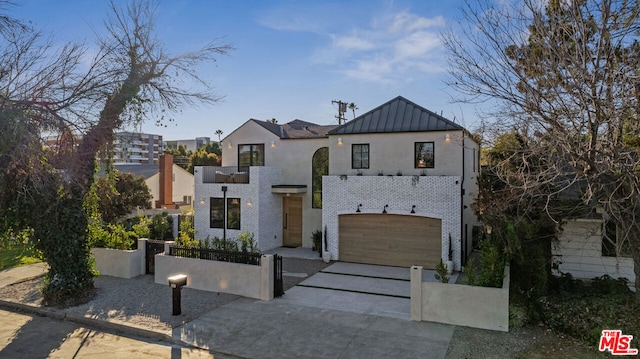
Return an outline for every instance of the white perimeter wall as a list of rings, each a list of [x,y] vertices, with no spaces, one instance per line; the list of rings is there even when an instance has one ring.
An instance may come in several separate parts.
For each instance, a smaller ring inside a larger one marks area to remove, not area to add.
[[[417,216],[437,218],[442,220],[442,260],[447,261],[450,233],[454,252],[453,257],[456,271],[461,269],[461,213],[460,176],[323,176],[323,231],[325,224],[327,229],[327,238],[332,260],[339,260],[338,215],[349,213],[355,213],[358,204],[362,204],[361,213],[381,213],[384,206],[388,204],[387,213],[392,214],[410,214],[412,205],[416,205],[415,211]]]

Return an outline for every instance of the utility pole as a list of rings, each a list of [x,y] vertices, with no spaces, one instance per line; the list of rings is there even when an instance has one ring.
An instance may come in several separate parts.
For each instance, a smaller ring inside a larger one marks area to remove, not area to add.
[[[344,115],[347,110],[347,103],[339,100],[334,100],[333,99],[332,104],[338,104],[338,116],[334,116],[338,119],[338,124],[340,125],[344,122],[346,122]]]

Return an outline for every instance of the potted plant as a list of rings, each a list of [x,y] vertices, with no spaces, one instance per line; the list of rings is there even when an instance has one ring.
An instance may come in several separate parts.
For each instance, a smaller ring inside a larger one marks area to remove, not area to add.
[[[448,259],[445,264],[447,272],[447,274],[452,274],[453,272],[454,267],[453,256],[453,251],[451,235],[449,233],[449,242]]]
[[[312,234],[311,236],[312,240],[312,250],[317,251],[320,258],[322,255],[322,232],[319,230],[315,230]]]
[[[331,259],[331,255],[330,251],[328,251],[327,229],[327,227],[325,224],[324,237],[324,246],[322,250],[322,256],[323,260],[325,263],[329,263]]]

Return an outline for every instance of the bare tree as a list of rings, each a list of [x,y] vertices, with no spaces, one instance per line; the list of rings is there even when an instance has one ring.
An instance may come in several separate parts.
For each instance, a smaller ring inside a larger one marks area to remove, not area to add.
[[[6,42],[0,57],[0,124],[12,128],[18,137],[1,153],[7,161],[0,164],[11,174],[0,184],[19,189],[16,213],[21,213],[26,225],[33,227],[36,246],[42,253],[50,268],[45,283],[45,296],[51,299],[70,297],[94,285],[86,234],[87,220],[83,210],[83,200],[93,183],[95,163],[99,151],[112,143],[115,130],[128,123],[152,117],[161,121],[165,111],[173,111],[184,105],[216,103],[219,99],[198,76],[197,65],[212,61],[231,50],[231,46],[215,40],[199,50],[176,55],[170,54],[155,34],[155,6],[150,1],[133,1],[122,8],[111,2],[111,13],[105,22],[106,31],[98,39],[99,50],[85,72],[79,61],[87,53],[81,45],[69,44],[56,51],[40,33],[21,28],[4,33]],[[66,134],[70,132],[81,134],[79,143],[43,151],[41,146],[29,145],[46,134]],[[28,133],[15,126],[16,120],[28,124]],[[12,191],[6,190],[4,200],[11,200]]]
[[[509,159],[509,175],[502,171],[504,180],[514,187],[549,198],[560,195],[579,198],[582,206],[603,212],[605,219],[614,221],[619,229],[616,243],[619,255],[625,246],[630,248],[635,264],[636,288],[640,287],[640,163],[638,135],[640,131],[639,112],[640,87],[638,83],[640,48],[637,35],[640,28],[638,2],[621,0],[547,1],[525,0],[520,8],[498,6],[487,0],[473,1],[466,1],[462,11],[466,26],[459,32],[449,31],[443,38],[450,64],[450,84],[461,92],[463,101],[476,102],[490,100],[499,103],[493,114],[504,129],[516,128],[530,140],[526,150],[514,151]],[[640,291],[636,297],[640,303]]]

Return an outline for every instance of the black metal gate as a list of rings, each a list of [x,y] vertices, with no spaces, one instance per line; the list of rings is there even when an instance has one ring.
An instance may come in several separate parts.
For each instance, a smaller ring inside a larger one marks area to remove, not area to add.
[[[164,247],[165,241],[159,240],[147,240],[146,243],[146,274],[151,274],[155,273],[155,255],[164,252]]]
[[[282,256],[275,254],[274,257],[274,297],[279,297],[284,294],[283,283]]]

